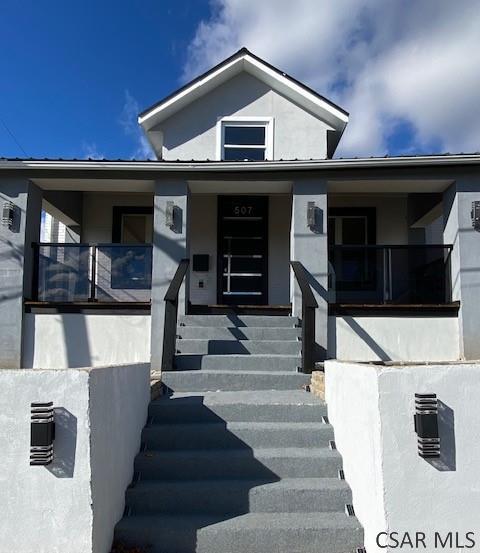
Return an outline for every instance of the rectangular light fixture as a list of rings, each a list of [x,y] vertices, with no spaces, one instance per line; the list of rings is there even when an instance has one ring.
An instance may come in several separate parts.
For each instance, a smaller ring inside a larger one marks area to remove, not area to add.
[[[170,228],[172,228],[173,227],[175,223],[174,218],[175,209],[174,202],[172,201],[167,201],[166,203],[165,218],[165,225]]]
[[[314,228],[316,225],[316,211],[315,202],[311,201],[310,200],[307,204],[307,226],[310,228]]]
[[[30,457],[30,465],[49,465],[53,460],[53,444],[55,437],[55,427],[53,402],[41,403],[36,402],[31,404],[31,434]]]
[[[15,209],[14,205],[11,201],[7,201],[3,203],[2,216],[2,226],[4,226],[11,230],[13,228]]]
[[[440,441],[438,427],[438,402],[436,394],[428,393],[419,394],[415,393],[415,407],[416,411],[414,417],[414,427],[418,437],[417,442],[419,456],[423,458],[436,458],[440,457]]]
[[[473,201],[472,203],[471,214],[472,226],[476,231],[480,231],[480,201]]]

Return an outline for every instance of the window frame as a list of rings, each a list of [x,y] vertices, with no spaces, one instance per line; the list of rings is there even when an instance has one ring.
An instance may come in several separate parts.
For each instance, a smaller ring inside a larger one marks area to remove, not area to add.
[[[224,157],[225,145],[225,128],[230,126],[249,127],[265,127],[265,161],[273,160],[273,138],[274,118],[265,116],[258,117],[236,116],[224,117],[218,119],[216,128],[217,134],[217,161],[225,161]],[[252,149],[261,149],[260,145],[238,145],[239,148]]]

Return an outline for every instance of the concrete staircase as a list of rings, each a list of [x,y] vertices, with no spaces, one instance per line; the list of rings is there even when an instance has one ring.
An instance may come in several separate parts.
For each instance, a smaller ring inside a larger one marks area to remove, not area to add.
[[[327,419],[326,404],[302,389],[311,378],[297,371],[301,361],[298,321],[293,317],[227,316],[183,316],[179,321],[176,364],[178,371],[163,374],[162,379],[168,394],[151,402],[148,423],[143,432],[142,449],[136,458],[134,481],[127,491],[125,516],[116,526],[114,551],[160,553],[352,553],[363,545],[363,530],[348,506],[352,502],[350,489],[342,476],[342,461],[333,444],[333,430]]]

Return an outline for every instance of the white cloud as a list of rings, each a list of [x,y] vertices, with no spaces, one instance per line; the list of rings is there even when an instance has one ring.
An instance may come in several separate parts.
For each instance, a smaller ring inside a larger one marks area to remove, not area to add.
[[[326,0],[213,0],[211,19],[200,23],[190,46],[188,59],[184,69],[184,79],[191,78],[244,46],[263,58],[308,84],[349,111],[351,115],[350,122],[339,149],[339,155],[380,155],[388,152],[388,138],[399,123],[407,123],[412,129],[411,143],[407,145],[406,151],[427,151],[433,143],[451,151],[480,151],[480,1],[469,0]]]
[[[103,152],[99,150],[97,144],[93,142],[89,142],[83,141],[81,147],[84,159],[103,159],[105,156]]]
[[[137,100],[132,96],[128,90],[125,90],[125,99],[122,111],[118,121],[125,134],[133,140],[134,144],[134,148],[131,155],[131,159],[153,159],[155,158],[154,154],[137,121],[138,114],[140,113],[140,109]]]

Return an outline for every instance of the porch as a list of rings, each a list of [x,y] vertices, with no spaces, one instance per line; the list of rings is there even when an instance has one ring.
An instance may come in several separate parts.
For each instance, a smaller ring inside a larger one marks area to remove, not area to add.
[[[316,359],[436,361],[460,358],[459,300],[452,287],[452,261],[457,253],[445,234],[444,219],[448,206],[440,190],[449,184],[444,181],[397,180],[386,193],[384,183],[362,181],[360,193],[357,181],[290,179],[281,173],[274,179],[247,178],[142,182],[142,191],[127,191],[127,183],[110,181],[74,182],[74,191],[55,181],[56,190],[43,190],[43,208],[66,226],[65,239],[35,241],[32,250],[32,275],[24,293],[23,362],[27,366],[52,366],[60,364],[76,366],[153,360],[159,368],[165,324],[165,295],[182,258],[190,260],[183,284],[178,290],[178,315],[232,313],[286,315],[302,318],[302,295],[290,265],[295,260],[306,268],[308,283],[316,300],[314,341]],[[421,348],[411,336],[426,335]],[[128,188],[140,188],[140,184],[129,181]]]
[[[328,224],[321,234],[306,225],[305,239],[313,240],[299,259],[307,267],[315,255],[317,266],[326,266],[325,295],[328,313],[326,318],[320,303],[312,336],[319,331],[325,334],[324,353],[317,357],[363,360],[432,360],[459,357],[457,315],[459,303],[452,301],[451,270],[452,246],[432,242],[441,235],[438,229],[429,230],[430,243],[392,243],[393,239],[408,240],[412,231],[406,223],[406,210],[388,227],[381,221],[391,218],[393,204],[406,206],[405,197],[371,195],[329,196]],[[80,235],[92,237],[112,235],[118,242],[96,243],[35,243],[32,297],[25,300],[25,360],[31,366],[53,365],[57,352],[46,347],[46,342],[63,343],[65,364],[74,365],[106,362],[147,361],[150,355],[153,267],[153,208],[132,205],[133,197],[128,207],[116,206],[111,228],[99,233],[95,226],[107,217],[114,200],[90,194],[90,205],[97,205],[96,217],[88,217]],[[209,190],[202,193],[190,193],[183,231],[186,237],[188,266],[184,287],[178,289],[178,314],[280,314],[304,317],[290,265],[295,233],[295,210],[293,193],[216,195]],[[411,347],[412,331],[430,336],[422,346]],[[309,286],[319,295],[319,273],[309,272]],[[159,256],[164,258],[172,244],[159,242]],[[173,214],[160,214],[161,233],[167,228],[166,219]],[[157,335],[156,341],[163,341],[167,322],[162,320],[162,333]],[[323,215],[314,213],[315,224],[323,225]],[[377,244],[377,239],[386,239],[390,244]],[[162,296],[155,300],[164,303],[165,287]],[[105,211],[97,208],[102,204],[109,206]],[[327,237],[328,249],[322,246]]]

